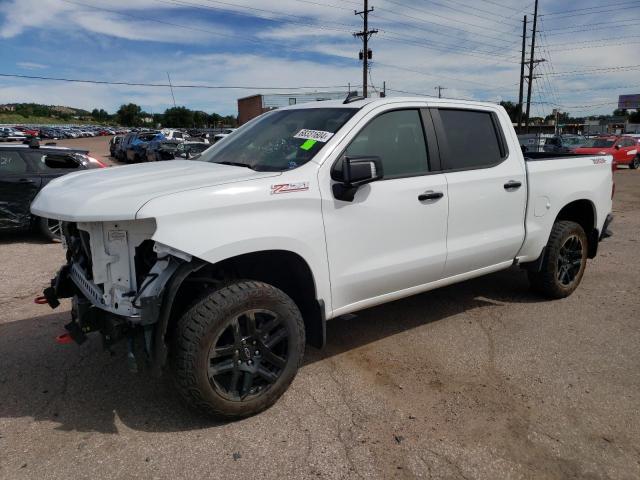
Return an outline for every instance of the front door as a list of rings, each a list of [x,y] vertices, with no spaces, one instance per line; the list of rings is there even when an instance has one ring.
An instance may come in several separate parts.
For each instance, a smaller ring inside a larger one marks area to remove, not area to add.
[[[444,174],[431,174],[429,167],[429,156],[421,112],[417,109],[389,111],[380,114],[367,123],[353,139],[343,154],[355,156],[376,156],[382,158],[384,179],[360,187],[352,202],[337,200],[329,193],[331,188],[323,188],[323,209],[332,293],[332,304],[335,315],[389,300],[388,295],[441,279],[446,257],[446,236],[448,205],[446,180]]]

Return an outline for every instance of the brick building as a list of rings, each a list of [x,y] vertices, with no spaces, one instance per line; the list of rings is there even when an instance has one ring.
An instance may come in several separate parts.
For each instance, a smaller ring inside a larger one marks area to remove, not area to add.
[[[268,94],[266,95],[258,94],[238,99],[238,123],[241,125],[254,118],[268,111],[286,106],[316,101],[343,99],[347,97],[347,92],[314,92],[312,93],[296,93]]]

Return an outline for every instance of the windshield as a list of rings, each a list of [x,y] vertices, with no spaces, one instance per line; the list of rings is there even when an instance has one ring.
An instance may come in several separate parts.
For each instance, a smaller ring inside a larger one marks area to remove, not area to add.
[[[584,147],[589,148],[609,148],[613,146],[615,142],[615,139],[601,138],[595,138],[593,139],[589,139],[585,142]]]
[[[576,146],[583,145],[586,141],[587,140],[583,137],[565,137],[564,141],[566,145]]]
[[[314,157],[331,137],[335,133],[354,115],[357,109],[351,108],[309,108],[307,109],[281,110],[265,114],[206,151],[200,156],[198,160],[216,163],[224,163],[242,166],[261,171],[282,171],[296,168],[306,163]]]

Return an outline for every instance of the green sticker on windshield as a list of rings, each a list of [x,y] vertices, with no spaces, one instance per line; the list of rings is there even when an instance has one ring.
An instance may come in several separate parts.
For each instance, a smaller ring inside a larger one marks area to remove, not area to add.
[[[311,139],[307,139],[300,147],[300,148],[306,151],[310,150],[317,142],[318,141]]]

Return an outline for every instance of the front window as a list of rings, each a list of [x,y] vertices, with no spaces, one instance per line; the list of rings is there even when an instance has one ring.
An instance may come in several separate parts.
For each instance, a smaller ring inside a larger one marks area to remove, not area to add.
[[[243,166],[260,171],[283,171],[299,167],[312,159],[322,148],[332,135],[336,133],[355,113],[358,109],[348,108],[310,108],[308,109],[284,110],[269,112],[233,134],[213,148],[206,150],[198,159],[203,161]]]
[[[590,139],[585,142],[584,147],[589,148],[612,148],[615,142],[615,139],[597,138],[593,138],[595,139]]]

